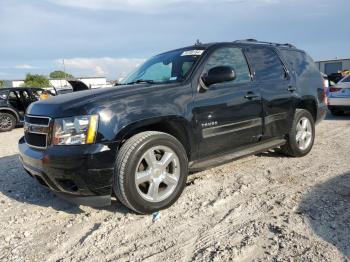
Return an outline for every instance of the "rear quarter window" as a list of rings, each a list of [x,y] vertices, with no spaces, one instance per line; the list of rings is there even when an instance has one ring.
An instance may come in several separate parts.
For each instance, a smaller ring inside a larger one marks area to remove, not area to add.
[[[285,59],[288,66],[297,76],[302,76],[308,72],[319,72],[319,70],[317,69],[315,64],[311,57],[306,54],[306,53],[301,51],[295,50],[281,49],[283,50],[279,50]]]

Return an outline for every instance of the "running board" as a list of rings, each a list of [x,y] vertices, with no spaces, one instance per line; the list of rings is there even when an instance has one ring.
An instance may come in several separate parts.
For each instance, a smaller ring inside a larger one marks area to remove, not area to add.
[[[192,172],[196,172],[204,170],[208,168],[218,166],[236,159],[246,156],[259,153],[264,152],[270,149],[276,148],[285,144],[287,140],[283,139],[279,139],[275,140],[271,140],[258,143],[253,145],[249,147],[239,148],[234,151],[229,152],[225,154],[216,155],[212,157],[194,161],[189,163],[189,170]]]

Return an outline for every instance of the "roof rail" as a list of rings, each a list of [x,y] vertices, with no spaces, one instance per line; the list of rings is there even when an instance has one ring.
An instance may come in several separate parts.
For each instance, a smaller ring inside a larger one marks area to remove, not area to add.
[[[274,46],[280,47],[278,46],[283,46],[291,48],[297,48],[293,45],[288,43],[283,44],[270,42],[263,41],[259,41],[255,39],[245,39],[241,40],[237,40],[233,42],[238,43],[251,43],[262,44]]]

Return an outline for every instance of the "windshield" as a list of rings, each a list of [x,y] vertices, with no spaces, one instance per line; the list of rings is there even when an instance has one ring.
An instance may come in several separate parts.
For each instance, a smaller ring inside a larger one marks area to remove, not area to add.
[[[130,84],[147,82],[148,83],[165,83],[178,82],[182,81],[187,77],[194,65],[198,59],[202,54],[205,51],[201,49],[191,50],[181,50],[173,51],[166,53],[158,55],[148,60],[142,65],[129,75],[126,79],[121,82],[121,84]]]

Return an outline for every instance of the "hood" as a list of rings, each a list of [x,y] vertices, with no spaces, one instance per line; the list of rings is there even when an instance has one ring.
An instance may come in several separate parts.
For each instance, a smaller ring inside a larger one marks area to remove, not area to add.
[[[109,107],[111,104],[124,102],[127,97],[129,102],[133,100],[131,97],[135,94],[139,98],[145,99],[145,94],[159,89],[161,85],[136,84],[138,85],[120,86],[116,86],[108,88],[94,89],[55,96],[49,99],[32,103],[28,108],[26,113],[31,115],[46,116],[55,118],[60,117],[66,117],[89,114],[95,113],[98,108],[105,107]]]

